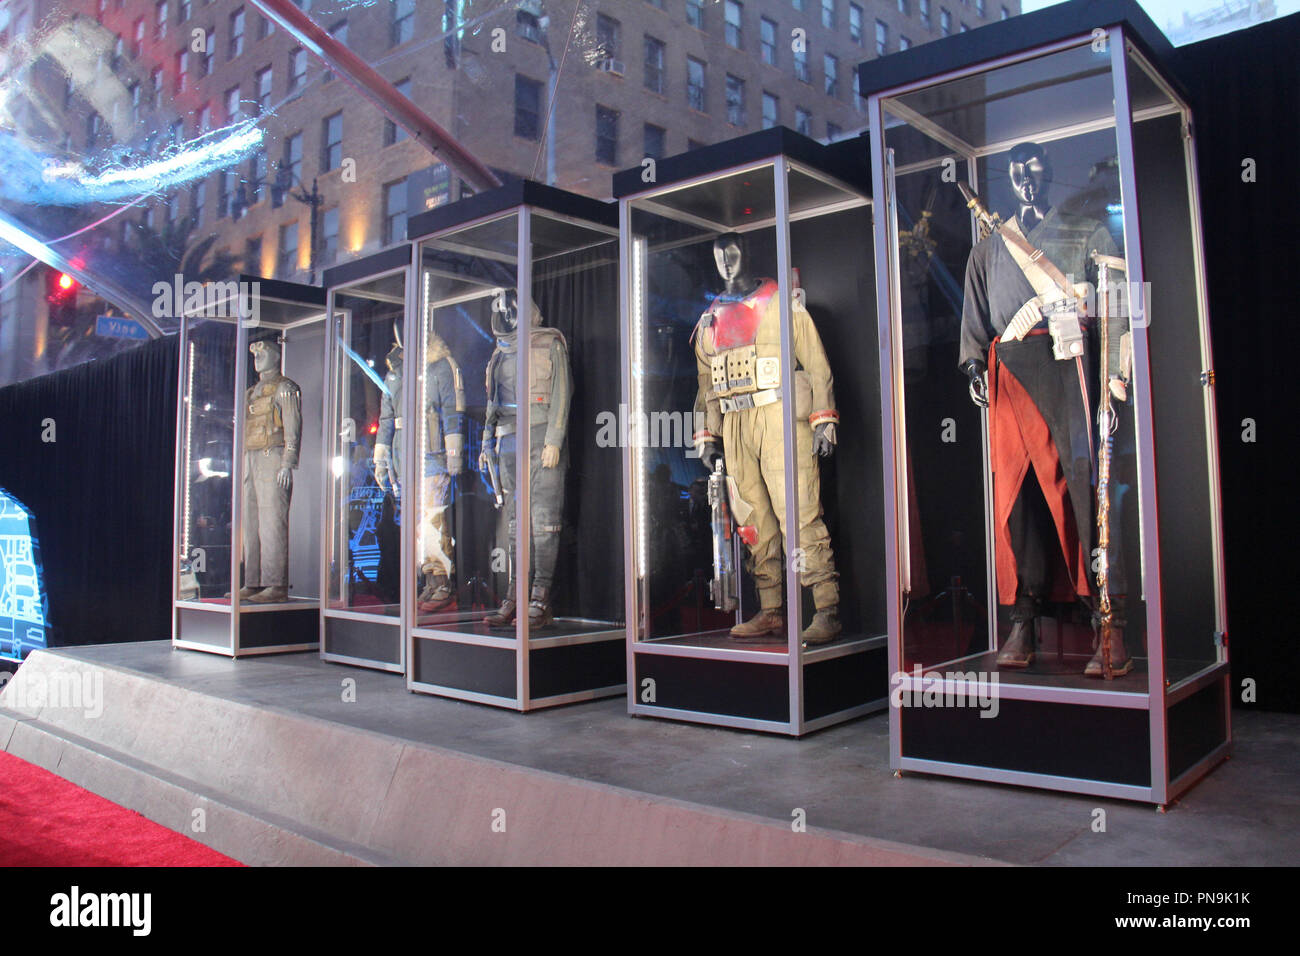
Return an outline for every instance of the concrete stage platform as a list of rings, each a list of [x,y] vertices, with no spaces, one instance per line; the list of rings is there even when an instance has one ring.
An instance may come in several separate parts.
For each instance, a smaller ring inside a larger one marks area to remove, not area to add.
[[[888,769],[888,719],[881,714],[831,728],[801,740],[629,717],[620,698],[525,714],[408,693],[400,676],[322,663],[313,653],[238,660],[173,650],[165,641],[36,651],[0,693],[0,747],[245,862],[256,864],[979,864],[1293,865],[1300,856],[1299,716],[1261,713],[1234,713],[1235,753],[1164,815],[1149,806],[910,774],[896,779]],[[1097,806],[1105,809],[1105,832],[1092,831]],[[806,833],[791,828],[799,810],[806,817]],[[355,702],[344,701],[347,681],[355,681]]]

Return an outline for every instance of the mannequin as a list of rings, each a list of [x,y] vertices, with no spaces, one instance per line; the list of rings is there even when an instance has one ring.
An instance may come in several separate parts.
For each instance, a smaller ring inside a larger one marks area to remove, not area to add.
[[[461,373],[444,340],[431,331],[425,356],[424,377],[426,444],[422,479],[423,513],[418,546],[424,585],[417,599],[418,611],[428,613],[446,609],[456,603],[451,583],[454,570],[454,544],[447,515],[452,501],[452,478],[463,473],[465,395]],[[404,423],[396,411],[401,406],[403,377],[403,350],[398,327],[394,325],[394,344],[387,357],[386,393],[381,400],[381,411],[373,459],[375,478],[381,490],[399,492],[402,444],[398,435]]]
[[[1091,601],[1091,558],[1095,531],[1093,474],[1097,445],[1093,367],[1095,360],[1087,316],[1075,319],[1081,300],[1065,295],[1059,282],[1050,282],[1050,266],[1069,283],[1085,279],[1096,286],[1097,271],[1090,254],[1119,255],[1108,229],[1096,220],[1063,212],[1047,203],[1053,170],[1043,146],[1024,142],[1011,150],[1007,171],[1018,205],[1016,217],[974,245],[967,264],[959,362],[975,404],[989,408],[990,452],[994,475],[994,515],[999,603],[1010,608],[1012,628],[997,657],[998,667],[1024,668],[1034,661],[1043,602]],[[1122,642],[1124,573],[1121,550],[1112,544],[1109,555],[1115,641],[1111,659],[1116,676],[1133,669]],[[1109,325],[1111,396],[1122,403],[1127,397],[1127,373],[1121,369],[1120,353],[1127,320],[1118,308]],[[1042,252],[1040,269],[1024,265],[1025,251],[1018,241]],[[1100,646],[1085,670],[1086,676],[1101,676]]]
[[[259,379],[245,394],[243,505],[244,586],[239,592],[239,600],[249,603],[276,603],[288,600],[288,522],[293,483],[293,470],[298,467],[302,424],[300,387],[280,372],[281,349],[271,340],[258,340],[249,347]]]
[[[531,381],[525,398],[517,387],[518,296],[515,290],[501,290],[492,302],[492,331],[498,342],[486,370],[487,408],[479,464],[486,471],[491,460],[498,464],[508,517],[510,585],[499,610],[485,619],[491,628],[513,627],[516,617],[515,559],[517,536],[515,503],[517,430],[517,404],[522,397],[528,406],[532,577],[528,614],[530,628],[540,628],[552,624],[551,593],[563,522],[563,498],[567,459],[566,429],[573,388],[566,340],[558,330],[544,326],[541,311],[530,298],[529,371]]]
[[[788,541],[784,481],[784,413],[780,392],[781,359],[779,286],[775,280],[752,278],[743,236],[726,232],[713,243],[714,262],[725,288],[701,317],[694,332],[699,384],[695,408],[697,420],[707,424],[692,437],[703,463],[710,472],[721,455],[734,488],[731,505],[739,524],[754,526],[755,543],[748,545],[749,568],[758,589],[761,610],[731,630],[732,638],[744,642],[771,640],[785,628],[782,541]],[[838,419],[833,396],[833,379],[823,346],[800,293],[796,291],[791,309],[796,380],[794,384],[799,506],[798,546],[803,552],[802,581],[812,589],[817,612],[801,636],[805,644],[827,644],[840,634],[837,575],[828,532],[821,515],[819,458],[833,453]]]

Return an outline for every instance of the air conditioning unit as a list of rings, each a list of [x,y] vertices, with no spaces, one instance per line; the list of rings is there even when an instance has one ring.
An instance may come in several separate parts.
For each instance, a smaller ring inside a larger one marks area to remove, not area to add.
[[[625,72],[625,64],[621,61],[608,58],[599,62],[599,69],[604,72],[611,73],[619,76],[623,76]]]

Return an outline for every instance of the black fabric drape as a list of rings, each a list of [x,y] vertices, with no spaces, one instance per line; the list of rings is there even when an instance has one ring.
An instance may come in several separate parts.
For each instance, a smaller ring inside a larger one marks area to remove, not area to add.
[[[1181,48],[1174,64],[1193,101],[1216,383],[1230,651],[1238,701],[1242,679],[1256,681],[1258,708],[1300,711],[1300,690],[1295,681],[1300,659],[1295,632],[1295,459],[1300,440],[1296,411],[1295,369],[1300,362],[1300,334],[1294,288],[1300,206],[1294,157],[1300,152],[1300,129],[1296,122],[1300,90],[1300,14]],[[1253,161],[1253,181],[1242,178],[1246,160]]]
[[[171,574],[175,428],[178,356],[176,339],[169,336],[124,353],[0,389],[0,484],[34,513],[49,609],[48,643],[53,646],[170,638]],[[42,440],[52,426],[53,441]]]

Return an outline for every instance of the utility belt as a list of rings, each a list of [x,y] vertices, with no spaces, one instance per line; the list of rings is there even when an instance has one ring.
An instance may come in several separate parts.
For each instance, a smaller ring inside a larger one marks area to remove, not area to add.
[[[725,415],[734,412],[768,405],[781,401],[781,394],[779,389],[771,388],[760,391],[728,397],[719,398],[720,411]]]
[[[403,429],[403,417],[396,417],[394,420],[394,425],[395,429]]]

